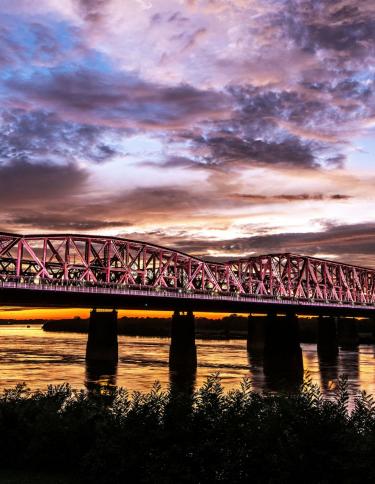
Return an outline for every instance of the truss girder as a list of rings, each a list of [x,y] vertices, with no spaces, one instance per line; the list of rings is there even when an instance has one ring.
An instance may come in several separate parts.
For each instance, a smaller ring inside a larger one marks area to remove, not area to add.
[[[222,263],[206,261],[174,250],[142,242],[124,239],[95,236],[65,235],[26,235],[0,234],[0,280],[38,281],[43,279],[43,283],[83,285],[101,285],[106,284],[156,290],[176,290],[209,293],[213,295],[231,294],[304,300],[351,304],[375,304],[375,270],[296,254],[276,254],[244,258]]]
[[[265,256],[253,257],[230,262],[233,270],[242,283],[246,294],[277,297],[285,297],[295,299],[338,303],[375,304],[375,270],[312,257],[290,254],[277,254]]]

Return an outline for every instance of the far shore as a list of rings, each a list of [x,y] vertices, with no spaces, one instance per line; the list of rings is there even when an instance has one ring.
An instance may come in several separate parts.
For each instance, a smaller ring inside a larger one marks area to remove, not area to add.
[[[201,317],[196,317],[196,337],[202,339],[247,339],[248,323],[247,318],[234,314],[218,319],[212,319]],[[118,319],[118,335],[156,337],[170,337],[171,318],[141,317],[123,317]],[[0,327],[11,325],[42,326],[43,330],[49,332],[57,332],[88,333],[89,323],[89,319],[77,317],[71,319],[49,320],[42,319],[22,320],[10,320],[4,319],[0,320]],[[301,318],[299,321],[301,342],[306,343],[317,343],[317,318],[312,317],[310,318]],[[359,342],[365,344],[371,344],[375,343],[374,332],[375,328],[373,322],[368,320],[358,320]]]

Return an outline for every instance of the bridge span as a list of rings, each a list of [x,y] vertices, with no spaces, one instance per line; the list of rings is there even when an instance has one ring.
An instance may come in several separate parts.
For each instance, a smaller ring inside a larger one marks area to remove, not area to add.
[[[89,346],[94,347],[92,354],[97,355],[103,341],[111,341],[110,346],[115,348],[116,326],[113,322],[115,309],[154,309],[173,310],[171,347],[177,347],[179,354],[184,353],[184,340],[190,348],[187,353],[194,360],[195,351],[190,350],[194,339],[194,311],[257,313],[267,313],[262,325],[249,316],[249,346],[258,340],[269,349],[280,347],[280,340],[284,340],[287,352],[291,353],[291,345],[299,353],[298,328],[296,315],[310,314],[319,316],[320,333],[323,346],[335,345],[337,318],[341,316],[344,335],[351,341],[356,339],[353,316],[373,317],[375,313],[375,270],[328,260],[290,253],[260,255],[219,262],[205,260],[169,248],[123,238],[69,234],[27,235],[0,233],[0,305],[107,308],[112,310],[111,314],[92,311]],[[107,327],[113,334],[104,336],[100,322],[105,319],[112,321]],[[117,350],[112,353],[117,359]]]
[[[300,313],[363,315],[371,315],[375,309],[375,270],[367,268],[290,253],[263,255],[232,260],[223,263],[208,261],[171,249],[142,242],[112,237],[55,234],[49,235],[24,235],[0,233],[0,304],[7,304],[88,307],[96,305],[104,308],[145,309],[193,309],[197,311],[246,312],[274,309],[294,310]]]

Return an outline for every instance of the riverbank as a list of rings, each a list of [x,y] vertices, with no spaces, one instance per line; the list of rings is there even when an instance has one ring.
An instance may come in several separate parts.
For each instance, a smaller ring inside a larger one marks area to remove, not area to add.
[[[213,320],[208,318],[200,317],[196,318],[196,337],[200,339],[246,339],[248,331],[248,319],[245,317],[234,314],[222,318]],[[124,317],[118,319],[118,334],[132,336],[170,337],[171,318],[156,318],[148,317],[142,318]],[[43,330],[54,332],[65,332],[88,333],[89,319],[73,318],[75,319],[54,320],[46,321],[43,325]],[[299,318],[300,338],[302,343],[317,343],[318,332],[317,318]],[[367,320],[358,320],[357,325],[359,333],[359,342],[365,344],[373,344],[375,341],[373,334],[374,329],[374,322]]]
[[[246,338],[247,332],[247,318],[236,315],[231,315],[221,319],[213,320],[206,318],[196,318],[196,336],[202,339],[223,339],[227,338],[236,339],[241,339]],[[148,317],[142,318],[124,317],[118,319],[118,335],[137,336],[166,337],[170,336],[171,318],[158,318]],[[67,320],[53,320],[45,322],[42,328],[46,331],[59,332],[67,332],[88,333],[89,319],[76,318]]]
[[[334,400],[325,400],[315,386],[308,384],[295,394],[272,395],[253,392],[249,381],[244,381],[241,387],[229,393],[224,392],[217,378],[212,377],[194,394],[179,393],[174,391],[164,392],[156,385],[150,393],[129,395],[125,390],[108,390],[99,393],[75,392],[67,385],[51,388],[45,392],[28,393],[22,385],[0,395],[0,465],[11,477],[12,471],[34,475],[42,470],[47,474],[66,472],[68,479],[55,482],[69,483],[73,472],[81,483],[111,484],[130,483],[246,483],[283,482],[326,483],[369,483],[375,481],[375,471],[372,460],[375,450],[375,407],[372,398],[363,395],[358,397],[353,411],[349,414],[346,383],[343,379],[338,384]],[[48,481],[29,479],[31,483],[43,483]]]

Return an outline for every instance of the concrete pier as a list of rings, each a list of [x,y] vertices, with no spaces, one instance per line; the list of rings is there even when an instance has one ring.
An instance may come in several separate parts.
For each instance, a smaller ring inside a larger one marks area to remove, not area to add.
[[[327,317],[319,316],[318,321],[318,336],[317,349],[319,354],[326,358],[334,357],[338,352],[337,320],[337,317]]]
[[[117,321],[117,310],[110,311],[93,309],[90,314],[89,331],[86,352],[86,360],[92,362],[117,362],[118,358]]]
[[[195,317],[191,311],[185,312],[175,311],[172,318],[171,329],[171,339],[169,359],[170,369],[177,371],[186,371],[186,369],[196,368],[197,364],[197,357],[195,341]]]
[[[357,324],[355,318],[338,318],[338,338],[339,346],[344,349],[356,349],[359,343]]]
[[[299,385],[302,381],[303,377],[303,368],[302,351],[300,346],[298,317],[293,313],[289,313],[284,316],[279,316],[275,313],[269,313],[266,318],[265,333],[264,360],[264,372],[270,386],[276,389],[279,382],[284,388],[286,384],[292,387]]]

